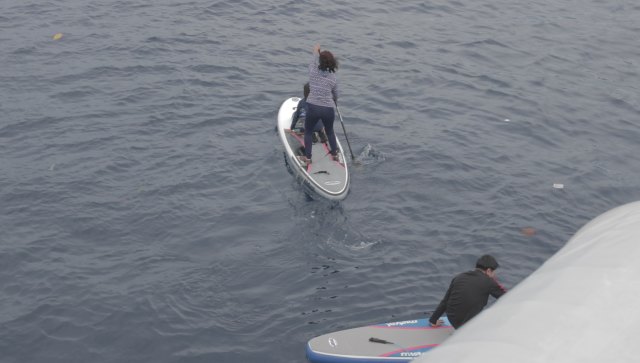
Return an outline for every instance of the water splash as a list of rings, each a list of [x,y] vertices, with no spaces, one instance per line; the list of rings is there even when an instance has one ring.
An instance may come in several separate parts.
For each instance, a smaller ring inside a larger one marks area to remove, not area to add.
[[[386,160],[385,154],[375,149],[371,144],[367,144],[360,153],[357,157],[356,160],[359,164],[364,165],[368,165],[380,162]]]
[[[361,240],[363,241],[358,241],[351,245],[348,244],[345,246],[351,250],[356,251],[366,249],[371,247],[380,243],[382,241],[367,241]]]

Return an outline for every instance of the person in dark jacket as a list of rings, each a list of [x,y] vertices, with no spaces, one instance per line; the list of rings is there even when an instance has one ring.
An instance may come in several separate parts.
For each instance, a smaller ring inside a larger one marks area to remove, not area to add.
[[[443,321],[439,318],[445,313],[453,326],[456,330],[483,310],[487,303],[490,295],[497,299],[503,295],[506,291],[495,279],[495,271],[499,266],[495,258],[489,255],[484,255],[478,259],[474,270],[462,273],[454,277],[444,297],[432,315],[429,320],[432,326],[437,326],[442,325]]]

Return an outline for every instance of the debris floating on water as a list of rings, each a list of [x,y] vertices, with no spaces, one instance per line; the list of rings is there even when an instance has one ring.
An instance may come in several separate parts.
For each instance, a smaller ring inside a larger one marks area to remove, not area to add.
[[[532,236],[536,234],[536,230],[532,227],[525,227],[521,229],[521,233],[526,236]]]
[[[61,33],[57,33],[53,36],[53,40],[58,40],[62,38],[63,36],[63,34]]]
[[[553,186],[553,188],[558,189],[562,189],[564,188],[564,184],[558,183],[554,183]]]
[[[510,122],[510,119],[506,118],[505,117],[504,122]]]

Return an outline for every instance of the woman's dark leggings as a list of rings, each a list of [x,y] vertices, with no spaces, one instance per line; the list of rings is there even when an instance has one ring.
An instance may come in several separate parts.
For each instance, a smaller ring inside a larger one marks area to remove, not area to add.
[[[305,121],[305,133],[304,137],[305,151],[305,156],[310,160],[312,156],[312,143],[313,137],[312,137],[316,124],[320,119],[323,122],[330,146],[332,155],[338,150],[333,125],[334,125],[335,115],[334,108],[330,107],[320,106],[312,104],[308,104],[308,109]]]

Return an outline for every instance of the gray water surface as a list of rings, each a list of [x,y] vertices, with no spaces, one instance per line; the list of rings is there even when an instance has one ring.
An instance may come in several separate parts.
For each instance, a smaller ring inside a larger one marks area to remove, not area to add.
[[[452,276],[471,267],[479,255],[490,252],[500,261],[499,279],[509,289],[535,270],[589,220],[615,206],[640,199],[639,62],[640,5],[635,1],[391,1],[312,2],[308,1],[3,1],[0,5],[0,302],[0,362],[108,362],[304,362],[305,342],[315,336],[351,327],[428,315],[436,306]],[[309,197],[285,168],[282,145],[274,131],[276,111],[285,98],[301,95],[311,50],[316,42],[339,58],[340,108],[355,157],[350,196],[338,205]]]

